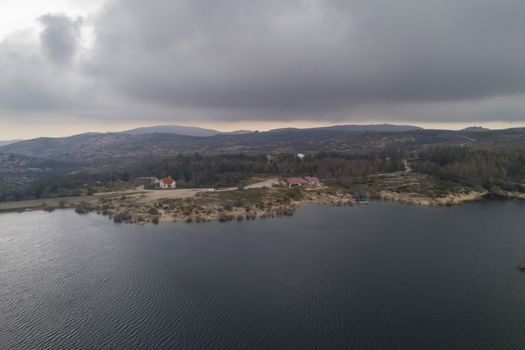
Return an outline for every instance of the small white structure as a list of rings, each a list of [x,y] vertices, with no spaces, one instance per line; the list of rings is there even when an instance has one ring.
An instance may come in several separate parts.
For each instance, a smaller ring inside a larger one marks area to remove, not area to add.
[[[277,158],[274,155],[268,154],[267,153],[266,158],[267,162],[272,162]]]
[[[304,154],[300,153],[298,155],[297,153],[297,158],[298,158],[302,160],[304,160],[305,156]]]

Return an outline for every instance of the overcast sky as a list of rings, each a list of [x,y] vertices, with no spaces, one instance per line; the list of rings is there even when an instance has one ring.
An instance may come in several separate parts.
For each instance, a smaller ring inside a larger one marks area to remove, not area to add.
[[[525,1],[521,0],[271,0],[257,1],[235,0],[208,1],[196,0],[0,0],[0,139],[69,134],[84,131],[114,130],[133,126],[171,123],[208,126],[224,129],[259,128],[288,125],[306,126],[339,123],[371,123],[386,122],[449,127],[468,125],[510,126],[525,125]]]

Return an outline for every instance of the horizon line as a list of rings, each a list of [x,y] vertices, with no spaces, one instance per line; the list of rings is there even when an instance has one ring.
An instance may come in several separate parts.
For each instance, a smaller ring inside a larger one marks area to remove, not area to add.
[[[290,122],[280,123],[267,123],[266,127],[263,123],[248,122],[244,126],[232,127],[238,123],[231,123],[231,126],[221,127],[228,123],[208,123],[208,125],[202,126],[205,122],[198,125],[193,124],[165,123],[150,123],[130,124],[126,127],[120,124],[112,128],[89,128],[85,127],[80,129],[61,132],[60,133],[44,132],[40,135],[0,138],[3,142],[29,140],[37,138],[60,138],[92,133],[104,134],[113,133],[122,133],[126,131],[143,128],[176,126],[182,127],[206,129],[224,133],[239,131],[256,132],[266,132],[278,129],[304,129],[321,128],[339,126],[374,126],[381,125],[404,126],[418,127],[424,130],[439,130],[458,131],[467,128],[483,128],[495,131],[516,128],[525,127],[525,123],[519,122],[487,122],[467,123],[463,122],[443,123],[436,123],[418,122],[414,123],[406,122],[380,122],[372,123],[368,122],[334,123]],[[254,126],[258,125],[261,127],[249,127],[250,123]]]

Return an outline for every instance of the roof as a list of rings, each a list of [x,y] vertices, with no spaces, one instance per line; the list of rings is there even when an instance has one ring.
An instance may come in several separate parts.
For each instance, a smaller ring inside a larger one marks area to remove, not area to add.
[[[290,184],[303,184],[307,182],[308,181],[303,178],[288,178],[286,181]]]
[[[303,178],[305,179],[305,180],[311,183],[316,182],[320,182],[320,180],[316,177],[311,177],[307,176]]]
[[[174,183],[176,182],[170,177],[165,177],[160,180],[160,182],[168,186],[170,186]]]

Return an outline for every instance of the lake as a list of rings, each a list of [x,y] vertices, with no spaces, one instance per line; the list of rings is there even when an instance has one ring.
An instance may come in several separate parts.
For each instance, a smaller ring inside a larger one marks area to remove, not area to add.
[[[0,349],[312,349],[525,349],[525,274],[516,269],[517,262],[525,259],[525,202],[490,201],[449,208],[421,208],[381,202],[359,207],[303,206],[291,217],[243,222],[193,224],[168,224],[140,226],[113,223],[96,214],[80,216],[71,211],[0,214]]]

